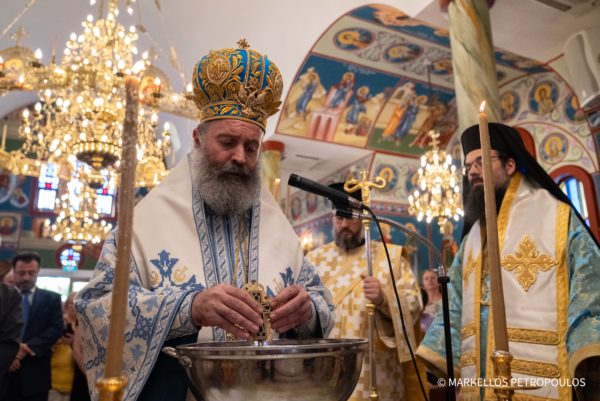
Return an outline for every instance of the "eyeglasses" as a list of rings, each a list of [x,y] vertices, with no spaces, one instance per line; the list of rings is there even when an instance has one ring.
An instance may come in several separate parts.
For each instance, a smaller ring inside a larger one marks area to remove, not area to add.
[[[468,163],[464,164],[462,171],[462,175],[466,176],[468,175],[470,170],[473,166],[477,167],[480,172],[482,168],[482,157],[480,156],[475,159],[473,163]],[[492,155],[490,160],[501,159],[499,156],[496,156]]]

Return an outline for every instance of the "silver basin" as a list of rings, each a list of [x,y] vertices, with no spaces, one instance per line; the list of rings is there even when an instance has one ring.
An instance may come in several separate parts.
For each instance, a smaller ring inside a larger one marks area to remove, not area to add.
[[[219,342],[199,343],[163,349],[165,353],[178,359],[185,368],[196,393],[200,395],[204,401],[309,401],[344,401],[349,398],[355,387],[361,371],[364,350],[367,344],[368,339],[317,339],[295,340],[280,339],[264,343],[248,342]]]

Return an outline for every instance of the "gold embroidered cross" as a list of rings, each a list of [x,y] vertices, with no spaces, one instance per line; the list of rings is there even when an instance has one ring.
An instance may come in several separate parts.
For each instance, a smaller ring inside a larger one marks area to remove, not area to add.
[[[536,282],[538,271],[548,271],[552,268],[558,265],[558,261],[551,258],[547,255],[538,252],[535,242],[530,239],[528,235],[525,235],[519,244],[516,254],[507,256],[503,258],[501,263],[502,267],[508,271],[515,271],[519,282],[526,292]]]

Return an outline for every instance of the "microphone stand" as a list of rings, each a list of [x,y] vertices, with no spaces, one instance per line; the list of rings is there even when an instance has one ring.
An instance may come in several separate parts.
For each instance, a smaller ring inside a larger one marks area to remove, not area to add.
[[[443,319],[444,327],[445,342],[446,366],[448,378],[448,385],[446,388],[446,401],[456,401],[456,395],[454,390],[450,383],[454,383],[454,373],[449,310],[448,289],[447,287],[450,280],[447,274],[447,268],[444,263],[441,252],[437,249],[433,243],[420,234],[391,219],[383,217],[372,217],[368,215],[354,212],[350,210],[337,209],[336,214],[342,217],[373,221],[377,220],[397,228],[405,234],[414,238],[427,247],[439,263],[438,268],[438,282],[441,286]]]

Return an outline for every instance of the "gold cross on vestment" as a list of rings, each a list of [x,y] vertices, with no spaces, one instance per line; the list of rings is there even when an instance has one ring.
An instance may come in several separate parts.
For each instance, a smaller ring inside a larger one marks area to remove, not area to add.
[[[463,272],[462,277],[463,275],[463,287],[466,289],[464,290],[468,289],[469,283],[469,277],[472,273],[473,272],[476,265],[476,261],[473,257],[471,251],[469,251],[466,263],[464,265]]]
[[[525,235],[518,245],[518,249],[514,255],[508,255],[502,259],[501,266],[508,271],[515,271],[519,283],[524,289],[526,293],[535,282],[539,271],[548,271],[552,268],[558,265],[558,260],[553,259],[549,256],[544,254],[540,254],[534,241],[530,239],[528,235]]]

